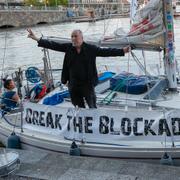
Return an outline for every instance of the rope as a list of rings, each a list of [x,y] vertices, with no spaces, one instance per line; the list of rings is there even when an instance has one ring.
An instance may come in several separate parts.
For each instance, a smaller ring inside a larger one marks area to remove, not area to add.
[[[0,112],[2,116],[3,119],[10,125],[14,127],[13,132],[15,129],[15,127],[19,127],[20,128],[22,126],[19,126],[10,122],[5,116],[5,114],[8,112],[1,110],[0,111]],[[17,118],[17,117],[16,116],[16,118]]]
[[[143,65],[139,60],[135,54],[131,51],[131,54],[133,58],[142,71],[148,75],[151,76],[149,72],[147,72],[147,71]]]
[[[113,89],[114,90],[109,91],[111,92],[100,102],[103,103],[110,104],[111,103],[113,98],[115,97],[113,96],[111,96],[115,93],[113,92],[120,91],[124,85],[129,79],[131,76],[129,76],[123,80],[119,80],[117,84]]]
[[[130,76],[128,76],[128,77],[123,80],[124,81],[119,81],[113,90],[101,101],[101,103],[106,102],[104,103],[109,104],[112,100],[114,97],[113,95],[115,91],[117,91],[121,90],[121,89],[126,81],[128,81],[128,80]],[[128,53],[128,73],[129,71],[129,65],[130,53]],[[127,84],[126,91],[126,98],[127,100],[127,96],[128,92],[127,94],[128,90],[128,86]],[[129,41],[129,39],[127,38],[128,43]],[[130,47],[130,42],[129,45]]]

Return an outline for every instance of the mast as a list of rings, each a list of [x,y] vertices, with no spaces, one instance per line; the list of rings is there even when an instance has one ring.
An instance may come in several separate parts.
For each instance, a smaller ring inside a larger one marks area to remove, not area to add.
[[[130,3],[130,25],[132,26],[135,15],[138,7],[138,3],[137,0],[131,0]]]
[[[169,84],[169,90],[174,91],[178,90],[177,89],[176,69],[176,63],[174,53],[175,55],[174,42],[174,32],[173,19],[173,15],[172,0],[162,0],[163,6],[164,20],[165,30],[166,28],[165,35],[165,42],[164,55],[165,73],[167,76],[167,77]]]

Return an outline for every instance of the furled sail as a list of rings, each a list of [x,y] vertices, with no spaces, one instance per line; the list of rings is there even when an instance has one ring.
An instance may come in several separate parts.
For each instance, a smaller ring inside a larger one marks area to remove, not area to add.
[[[160,51],[164,46],[164,27],[163,22],[162,5],[162,1],[160,0],[150,0],[145,7],[142,8],[137,11],[133,18],[133,23],[129,32],[123,35],[121,29],[119,34],[119,30],[116,30],[113,37],[104,38],[101,42],[101,46],[114,47],[120,47],[120,45],[124,46],[129,44],[133,44],[138,48],[149,50],[155,50]]]
[[[165,30],[164,29],[163,18],[162,5],[162,1],[160,0],[150,0],[147,4],[147,5],[140,9],[136,11],[134,15],[130,31],[127,33],[122,30],[122,28],[116,29],[113,35],[106,37],[102,38],[101,40],[97,39],[84,38],[86,42],[99,46],[104,47],[116,47],[118,48],[130,45],[131,44],[135,45],[136,49],[140,49],[157,51],[161,51],[164,47],[164,34]],[[71,42],[71,39],[52,37],[48,37],[48,38],[61,43]]]

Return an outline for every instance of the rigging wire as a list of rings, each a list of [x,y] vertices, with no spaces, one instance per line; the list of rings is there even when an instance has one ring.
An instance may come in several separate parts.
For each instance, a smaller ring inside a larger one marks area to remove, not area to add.
[[[5,33],[4,49],[4,51],[2,61],[2,67],[1,72],[2,70],[1,74],[1,78],[0,87],[0,91],[2,88],[2,80],[4,76],[5,60],[6,56],[7,44],[7,30]]]
[[[133,59],[137,64],[142,71],[148,75],[151,76],[149,72],[146,70],[144,66],[139,60],[135,54],[135,52],[134,54],[131,50],[131,54],[133,58]]]
[[[104,19],[104,30],[103,35],[104,37],[108,29],[110,22],[110,18],[107,19],[107,24],[105,23],[106,19]]]
[[[130,60],[131,50],[132,52],[129,40],[128,36],[127,39],[129,46],[130,49],[128,53],[127,69],[128,76],[126,90],[126,97],[125,110],[126,117],[127,117],[128,107],[128,102],[127,97],[128,99],[128,92],[129,80],[129,76],[130,76],[132,75],[129,75],[130,67]]]
[[[2,67],[1,72],[2,70],[1,75],[0,90],[1,92],[2,86],[2,80],[4,76],[5,61],[6,56],[7,44],[7,39],[8,31],[7,30],[8,26],[7,25],[5,32],[5,36],[4,47],[4,51],[2,61]],[[9,7],[8,2],[6,2],[7,4],[8,9],[7,10],[10,15],[10,11],[11,11]],[[8,24],[7,19],[6,20],[5,24]]]
[[[52,81],[52,85],[53,83],[53,77],[52,70],[51,61],[49,53],[49,50],[47,49],[45,49],[44,54],[46,57],[45,57],[47,62],[46,63],[46,68],[47,68],[51,71],[49,72],[50,71],[47,72],[47,69],[44,69],[46,72],[47,74],[48,72],[48,80],[50,78]],[[44,36],[42,32],[42,30],[40,26],[37,26],[37,23],[35,26],[37,30],[41,35],[42,38]],[[48,25],[50,28],[51,29],[54,31],[54,29],[53,29],[51,24]],[[38,63],[41,64],[43,63]],[[50,77],[49,75],[50,72]]]
[[[149,92],[150,88],[148,81],[147,75],[148,76],[146,62],[146,58],[144,49],[142,49],[142,53],[144,64],[145,71],[146,79],[145,78],[147,88],[147,92]],[[150,102],[150,97],[148,94],[149,105],[150,103],[149,110],[152,110],[151,101]]]

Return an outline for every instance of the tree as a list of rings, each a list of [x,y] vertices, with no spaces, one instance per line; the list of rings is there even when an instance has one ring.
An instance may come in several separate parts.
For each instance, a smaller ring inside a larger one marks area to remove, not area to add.
[[[48,6],[56,6],[60,5],[67,6],[68,4],[68,0],[24,0],[24,4],[28,6],[32,5],[35,6],[43,6],[45,4]]]
[[[24,0],[24,4],[28,6],[32,5],[35,6],[41,6],[43,4],[38,0]]]
[[[60,5],[62,5],[67,6],[68,4],[68,0],[58,0],[60,1]]]
[[[60,5],[67,6],[68,4],[68,0],[46,0],[48,1],[48,5],[51,6],[56,6]]]

